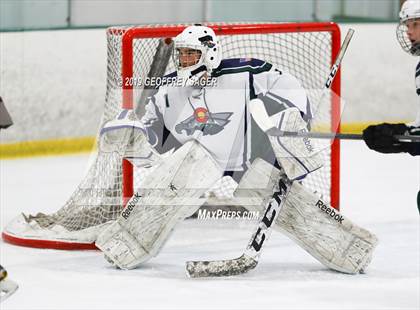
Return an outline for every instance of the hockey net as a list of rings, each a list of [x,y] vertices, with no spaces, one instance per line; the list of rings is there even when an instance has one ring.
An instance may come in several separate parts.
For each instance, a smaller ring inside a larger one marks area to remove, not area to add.
[[[281,69],[288,71],[301,81],[303,87],[307,89],[310,102],[320,107],[316,111],[317,122],[330,131],[339,130],[340,107],[340,77],[338,73],[328,95],[323,94],[323,87],[340,46],[340,31],[335,23],[283,23],[263,24],[253,23],[251,24],[209,24],[215,31],[223,48],[223,58],[257,58],[271,63]],[[19,245],[46,248],[69,249],[95,249],[94,243],[99,232],[119,215],[123,208],[124,203],[133,193],[142,175],[147,174],[146,168],[133,168],[132,164],[117,153],[103,153],[97,151],[85,177],[62,208],[53,214],[21,215],[11,222],[3,232],[3,237],[6,241]],[[107,29],[107,89],[101,127],[107,122],[115,118],[122,109],[132,109],[145,102],[144,89],[135,85],[135,81],[153,75],[162,75],[174,71],[174,65],[171,58],[167,58],[156,67],[156,61],[166,57],[171,39],[182,31],[187,25],[154,25],[137,27],[114,27]],[[324,167],[307,177],[304,182],[305,186],[319,193],[336,208],[339,208],[339,141],[335,140],[322,151],[325,161]]]

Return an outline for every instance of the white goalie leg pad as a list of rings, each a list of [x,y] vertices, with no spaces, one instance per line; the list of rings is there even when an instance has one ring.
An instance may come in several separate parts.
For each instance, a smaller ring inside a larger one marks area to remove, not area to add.
[[[102,250],[107,258],[120,268],[125,269],[132,269],[158,254],[164,243],[168,238],[176,223],[194,213],[205,201],[204,194],[222,175],[221,169],[211,156],[201,145],[191,140],[170,156],[158,164],[155,170],[142,181],[140,188],[145,189],[133,196],[117,220],[100,234],[96,242],[97,247]]]
[[[357,226],[325,203],[315,194],[306,189],[299,182],[293,182],[292,187],[281,210],[274,229],[287,235],[321,263],[329,268],[346,273],[361,273],[368,265],[377,242],[377,238],[366,230]],[[279,170],[263,160],[257,158],[242,178],[235,193],[235,197],[246,196],[254,199],[254,203],[242,204],[249,211],[261,211],[274,192],[281,174]]]
[[[277,219],[275,227],[281,230],[310,254],[324,265],[332,269],[345,273],[354,274],[364,272],[371,260],[373,251],[377,244],[378,240],[375,235],[353,223],[323,201],[316,195],[305,188],[299,182],[294,182]]]
[[[210,190],[205,193],[205,197],[209,199],[213,198],[213,197],[220,200],[227,200],[232,199],[235,191],[238,185],[234,179],[230,176],[224,176],[216,182]]]
[[[234,198],[242,198],[241,201],[243,207],[252,212],[259,212],[264,210],[266,204],[271,198],[277,188],[281,173],[280,170],[267,162],[257,157],[242,177],[234,194]]]
[[[312,172],[322,167],[323,163],[322,159],[319,153],[319,149],[314,140],[307,137],[298,137],[275,136],[269,135],[269,139],[274,151],[276,158],[290,180],[294,180],[299,179]],[[290,108],[269,117],[280,131],[302,132],[307,132],[307,125],[301,116],[300,111],[296,108]]]

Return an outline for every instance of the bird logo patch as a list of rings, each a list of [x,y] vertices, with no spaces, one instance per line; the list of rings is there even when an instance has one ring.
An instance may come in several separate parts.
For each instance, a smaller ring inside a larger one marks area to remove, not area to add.
[[[231,121],[229,120],[233,113],[229,112],[213,113],[209,112],[205,107],[200,107],[195,109],[193,115],[189,117],[175,126],[175,130],[178,134],[182,134],[183,130],[189,136],[193,134],[196,131],[202,131],[204,135],[214,135],[222,131],[225,126]]]

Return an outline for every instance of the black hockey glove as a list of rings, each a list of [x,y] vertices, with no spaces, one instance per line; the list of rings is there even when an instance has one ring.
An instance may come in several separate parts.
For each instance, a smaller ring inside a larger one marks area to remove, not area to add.
[[[409,129],[406,125],[402,123],[396,124],[383,123],[378,125],[372,125],[366,128],[363,132],[363,138],[368,147],[373,150],[383,153],[391,153],[410,152],[410,143],[400,142],[393,137],[395,135],[402,135],[406,133]]]

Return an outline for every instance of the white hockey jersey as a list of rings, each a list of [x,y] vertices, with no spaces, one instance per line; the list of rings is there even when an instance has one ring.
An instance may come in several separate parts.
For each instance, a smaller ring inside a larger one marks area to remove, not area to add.
[[[261,60],[249,59],[229,59],[223,60],[220,66],[212,72],[212,77],[216,79],[210,87],[187,86],[183,87],[167,85],[161,86],[156,94],[151,98],[146,106],[146,112],[141,121],[148,130],[152,144],[164,143],[169,132],[181,145],[194,138],[211,153],[222,168],[227,171],[244,171],[249,166],[251,137],[250,132],[251,118],[248,106],[251,99],[258,97],[268,104],[276,106],[275,113],[289,107],[297,107],[306,119],[311,117],[310,105],[305,91],[298,80],[290,74],[279,69],[268,63]],[[168,76],[175,77],[176,71]],[[165,128],[159,132],[159,126]]]

